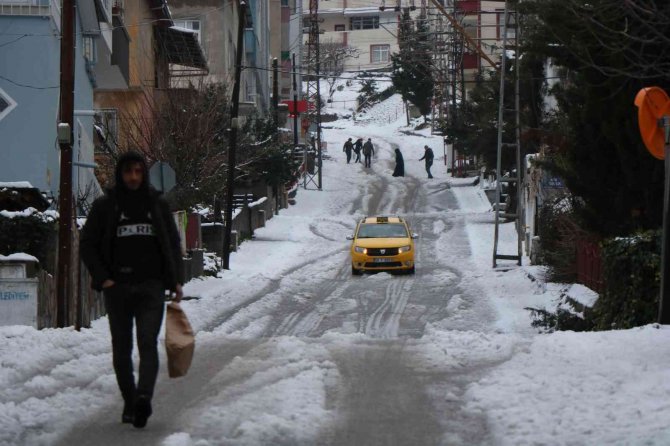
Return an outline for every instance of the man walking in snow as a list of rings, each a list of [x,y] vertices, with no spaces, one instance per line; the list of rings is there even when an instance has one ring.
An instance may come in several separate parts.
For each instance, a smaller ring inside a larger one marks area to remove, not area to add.
[[[343,147],[343,151],[346,153],[347,159],[347,164],[349,164],[352,156],[352,152],[354,147],[352,142],[352,138],[349,138],[345,143]]]
[[[116,166],[115,187],[94,202],[81,236],[80,254],[93,279],[92,288],[103,292],[111,333],[114,371],[124,402],[122,423],[131,423],[138,428],[143,428],[152,412],[151,402],[159,367],[157,339],[163,319],[166,288],[173,293],[173,300],[179,301],[182,297],[183,269],[179,234],[167,203],[149,186],[147,165],[140,153],[128,152],[121,156]],[[137,384],[133,373],[132,353],[133,344],[133,321],[136,325],[136,334],[139,353],[139,375]]]
[[[374,148],[370,138],[368,138],[368,139],[363,146],[362,151],[363,151],[364,159],[364,166],[368,168],[371,167],[371,158],[374,153]]]
[[[429,179],[432,179],[433,177],[430,170],[433,163],[434,155],[433,151],[432,150],[429,146],[425,145],[424,148],[425,149],[424,156],[418,160],[425,160],[425,168]]]
[[[354,163],[358,163],[362,162],[360,157],[363,145],[363,141],[362,138],[358,138],[354,144],[354,152],[356,156]]]

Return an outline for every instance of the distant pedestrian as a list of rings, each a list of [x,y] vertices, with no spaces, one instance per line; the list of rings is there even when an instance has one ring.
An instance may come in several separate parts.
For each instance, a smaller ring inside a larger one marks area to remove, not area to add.
[[[364,166],[368,168],[372,167],[371,166],[371,159],[374,154],[374,147],[372,143],[370,138],[368,138],[368,139],[363,146],[362,150],[364,157]]]
[[[425,149],[424,156],[419,160],[425,160],[425,168],[429,179],[432,179],[433,177],[431,173],[431,167],[433,163],[434,158],[434,154],[432,150],[429,146],[425,145],[424,148]]]
[[[151,402],[159,368],[157,341],[163,318],[166,288],[174,293],[173,300],[178,301],[182,298],[183,266],[179,233],[167,203],[149,186],[148,171],[144,158],[139,153],[127,152],[119,158],[115,172],[116,186],[95,201],[82,231],[80,246],[80,254],[92,277],[92,287],[103,293],[111,333],[113,364],[118,386],[124,400],[122,423],[131,423],[138,428],[143,428],[152,413]],[[134,322],[139,353],[139,380],[135,381],[132,358]]]
[[[354,152],[356,156],[355,163],[359,163],[361,162],[361,158],[360,157],[363,145],[363,141],[362,138],[358,138],[354,144]]]
[[[403,156],[399,148],[395,148],[395,159],[396,163],[394,171],[392,175],[392,176],[397,177],[404,177],[404,161]]]
[[[354,147],[352,142],[352,138],[348,138],[343,147],[343,150],[346,154],[347,159],[347,163],[350,163],[352,155],[352,152]]]

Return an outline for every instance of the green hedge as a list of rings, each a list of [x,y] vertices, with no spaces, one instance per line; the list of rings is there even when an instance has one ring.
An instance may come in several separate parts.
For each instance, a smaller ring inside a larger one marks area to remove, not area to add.
[[[603,243],[603,268],[605,289],[594,306],[592,317],[596,329],[605,330],[614,328],[621,329],[629,328],[655,322],[657,318],[659,301],[662,235],[660,231],[650,231],[632,237],[611,239]]]
[[[55,247],[55,239],[57,232],[57,221],[54,213],[42,213],[32,210],[28,210],[21,213],[8,213],[4,212],[0,214],[0,254],[7,255],[14,253],[21,252],[35,256],[40,262],[41,267],[49,270],[50,262],[53,262]]]

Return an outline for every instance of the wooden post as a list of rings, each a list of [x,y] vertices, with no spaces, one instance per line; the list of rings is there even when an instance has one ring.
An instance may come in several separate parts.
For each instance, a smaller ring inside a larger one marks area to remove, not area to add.
[[[232,93],[231,118],[231,126],[229,134],[228,163],[227,188],[227,199],[225,211],[225,225],[223,255],[223,269],[230,269],[230,264],[229,260],[230,252],[234,188],[235,175],[237,135],[238,127],[239,97],[241,77],[244,29],[245,25],[246,3],[240,0],[239,7],[239,14],[236,56],[236,62],[235,81]]]
[[[68,298],[74,288],[74,284],[71,283],[71,234],[73,217],[72,182],[72,145],[74,105],[74,89],[75,19],[75,9],[74,0],[63,0],[62,7],[62,16],[60,58],[60,108],[59,123],[68,124],[70,129],[69,141],[59,143],[60,151],[59,214],[58,256],[59,260],[57,271],[57,306],[56,323],[57,327],[64,327],[69,325],[67,304]]]

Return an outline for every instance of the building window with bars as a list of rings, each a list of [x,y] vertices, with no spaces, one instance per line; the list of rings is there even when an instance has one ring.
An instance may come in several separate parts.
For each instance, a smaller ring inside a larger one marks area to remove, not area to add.
[[[370,16],[366,17],[350,17],[350,29],[353,30],[379,29],[379,16]]]
[[[97,136],[96,140],[95,149],[98,152],[104,152],[115,151],[118,143],[118,114],[117,109],[110,108],[106,109],[99,109],[95,111],[94,128]]]
[[[82,44],[83,55],[86,60],[88,64],[94,65],[97,61],[97,54],[95,41],[93,37],[89,36],[84,36],[83,39],[83,46]]]
[[[390,60],[390,44],[383,44],[381,45],[370,45],[370,63],[388,63]]]
[[[175,19],[173,21],[175,26],[193,31],[197,36],[198,42],[201,43],[201,20],[185,19]]]

